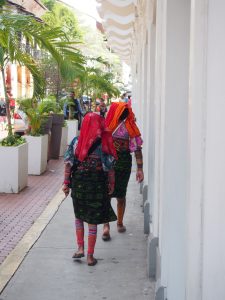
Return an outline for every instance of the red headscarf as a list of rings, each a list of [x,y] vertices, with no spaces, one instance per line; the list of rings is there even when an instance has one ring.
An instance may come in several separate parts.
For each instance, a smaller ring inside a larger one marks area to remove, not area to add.
[[[75,153],[76,156],[79,161],[83,161],[87,156],[90,148],[96,140],[97,138],[101,138],[102,142],[102,150],[103,152],[111,155],[117,158],[117,156],[115,148],[113,144],[113,142],[112,135],[110,131],[106,129],[105,124],[105,119],[99,115],[95,113],[87,113],[84,118],[82,124],[80,134],[78,141],[78,144],[76,148]]]
[[[127,103],[121,102],[116,102],[111,104],[109,111],[106,117],[106,125],[112,132],[116,129],[119,124],[119,119],[121,115],[127,107],[129,114],[125,122],[125,125],[131,138],[136,137],[141,135],[139,130],[137,126],[135,121],[135,117],[131,107],[129,107]]]

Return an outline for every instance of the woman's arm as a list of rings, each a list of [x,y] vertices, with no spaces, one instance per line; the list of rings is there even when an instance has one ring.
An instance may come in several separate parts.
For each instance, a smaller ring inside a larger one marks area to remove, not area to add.
[[[62,190],[65,194],[65,196],[68,196],[69,192],[70,179],[71,175],[71,170],[72,168],[70,163],[65,163],[64,176],[64,181],[63,183]]]
[[[115,173],[114,169],[112,169],[108,171],[108,175],[109,187],[109,195],[111,195],[113,193],[115,185]]]
[[[137,166],[136,179],[139,183],[143,181],[144,177],[143,168],[143,160],[142,151],[143,150],[139,149],[135,151],[135,155]]]

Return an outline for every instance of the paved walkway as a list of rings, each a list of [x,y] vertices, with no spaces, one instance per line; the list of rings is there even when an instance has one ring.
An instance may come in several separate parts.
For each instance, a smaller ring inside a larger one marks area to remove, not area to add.
[[[98,264],[93,267],[88,267],[85,259],[78,261],[73,261],[71,257],[75,249],[74,220],[71,198],[69,197],[62,203],[58,211],[51,220],[38,240],[30,250],[17,271],[3,291],[0,297],[1,300],[63,300],[76,300],[80,299],[95,300],[105,299],[110,300],[140,300],[144,299],[153,300],[154,288],[154,284],[149,281],[146,272],[146,238],[143,233],[143,215],[141,205],[141,197],[138,192],[139,188],[135,181],[135,173],[132,171],[132,177],[130,181],[127,198],[128,202],[125,220],[127,227],[127,232],[122,234],[116,233],[116,224],[112,223],[112,240],[104,243],[101,239],[101,226],[97,227],[99,231],[95,254],[98,259]],[[52,200],[50,205],[62,198],[62,193],[59,192],[58,197]],[[21,247],[26,245],[27,241],[26,236],[21,240]],[[8,262],[8,266],[15,261],[15,255],[11,262],[7,257]],[[49,213],[41,219],[45,219],[47,225]],[[115,206],[115,201],[113,198],[113,206]],[[27,236],[28,240],[32,234]],[[1,268],[0,270],[0,280],[1,278]]]
[[[63,178],[63,159],[61,158],[58,160],[51,160],[48,162],[47,171],[40,176],[28,176],[28,186],[18,194],[0,194],[0,265],[8,255],[15,247],[27,231],[37,219],[57,192],[58,192],[62,184]]]

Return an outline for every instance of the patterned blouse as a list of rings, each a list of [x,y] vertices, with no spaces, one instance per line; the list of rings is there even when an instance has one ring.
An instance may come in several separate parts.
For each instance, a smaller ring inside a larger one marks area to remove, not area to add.
[[[71,167],[77,164],[78,165],[79,164],[81,168],[91,168],[98,169],[99,167],[99,163],[98,165],[99,160],[101,162],[100,167],[106,172],[107,172],[113,169],[115,162],[115,158],[112,156],[103,152],[102,149],[101,144],[94,150],[92,154],[87,157],[82,163],[77,160],[74,154],[78,143],[78,137],[75,137],[71,142],[64,156],[64,162],[65,164],[69,163]]]
[[[121,146],[127,147],[127,151],[129,149],[130,152],[134,152],[142,149],[143,140],[142,139],[140,136],[132,138],[129,138],[129,134],[125,125],[125,123],[124,121],[119,124],[119,125],[112,134],[115,146],[118,151]],[[127,145],[125,145],[124,140],[128,141],[127,142]]]

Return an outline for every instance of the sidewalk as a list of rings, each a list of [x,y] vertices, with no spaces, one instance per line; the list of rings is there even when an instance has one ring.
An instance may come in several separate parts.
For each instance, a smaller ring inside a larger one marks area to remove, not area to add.
[[[104,243],[101,239],[102,226],[98,225],[98,238],[96,246],[95,255],[98,260],[98,264],[93,267],[87,266],[85,258],[79,261],[73,261],[71,257],[75,249],[74,222],[74,218],[71,198],[69,197],[63,202],[59,209],[46,228],[39,239],[30,250],[17,271],[0,296],[1,300],[63,300],[76,300],[80,299],[95,300],[105,299],[110,300],[136,300],[153,299],[154,290],[154,284],[149,281],[146,272],[146,238],[143,233],[143,215],[141,207],[141,197],[138,192],[139,186],[135,182],[135,174],[133,171],[129,186],[127,197],[128,201],[125,219],[125,223],[127,227],[127,232],[122,234],[116,233],[116,225],[115,221],[111,226],[112,230],[112,240]],[[117,203],[113,198],[113,207]],[[26,243],[26,239],[23,239],[23,243]]]
[[[49,160],[47,167],[47,171],[40,176],[28,176],[28,186],[18,194],[0,194],[0,265],[16,246],[20,240],[41,214],[51,200],[59,190],[62,184],[63,176],[63,159],[61,158],[58,160]]]

